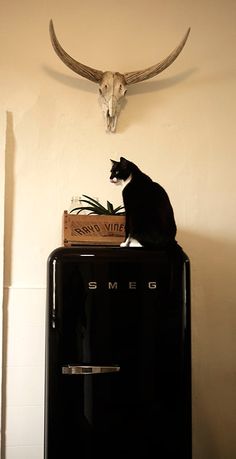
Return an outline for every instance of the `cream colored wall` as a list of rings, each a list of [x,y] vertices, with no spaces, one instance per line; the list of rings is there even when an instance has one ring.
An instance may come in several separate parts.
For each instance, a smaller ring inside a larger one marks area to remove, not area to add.
[[[4,373],[6,415],[3,421],[5,459],[42,459],[43,429],[44,355],[44,336],[46,261],[50,252],[61,244],[62,212],[69,206],[71,195],[83,193],[99,197],[101,202],[109,198],[117,204],[121,203],[120,189],[109,184],[110,157],[117,158],[122,155],[132,160],[167,189],[174,208],[178,227],[177,239],[191,259],[192,281],[193,407],[193,459],[234,459],[236,455],[235,428],[236,419],[235,396],[236,371],[235,364],[236,326],[235,251],[236,240],[235,183],[236,158],[235,151],[236,61],[234,56],[235,44],[236,4],[234,0],[168,0],[164,2],[159,0],[46,0],[1,0],[0,34],[1,52],[0,90],[1,124],[7,117],[6,144],[6,178],[5,267],[4,338],[6,365]],[[165,57],[178,43],[190,25],[191,33],[185,48],[174,64],[159,76],[129,88],[126,105],[119,118],[117,134],[105,134],[102,117],[97,100],[97,85],[79,77],[63,65],[53,51],[49,40],[48,24],[52,17],[58,37],[68,52],[83,63],[105,70],[128,71],[144,68]],[[1,156],[4,152],[1,139]]]

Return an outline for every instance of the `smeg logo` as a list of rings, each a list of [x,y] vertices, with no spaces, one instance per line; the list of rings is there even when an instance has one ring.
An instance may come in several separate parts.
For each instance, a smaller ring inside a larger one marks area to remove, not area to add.
[[[139,289],[146,290],[156,290],[157,288],[157,281],[147,281],[141,284],[136,282],[137,281],[129,281],[123,282],[119,281],[111,281],[103,282],[93,281],[89,281],[88,284],[88,289],[91,290],[104,289],[112,291],[116,291],[120,289],[135,290]]]

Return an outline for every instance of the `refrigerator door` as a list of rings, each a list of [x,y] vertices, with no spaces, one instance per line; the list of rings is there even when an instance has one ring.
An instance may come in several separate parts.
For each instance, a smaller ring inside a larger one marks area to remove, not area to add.
[[[81,247],[56,249],[49,257],[48,264],[46,370],[45,417],[45,459],[77,457],[89,459],[96,454],[101,454],[103,458],[145,459],[153,457],[164,459],[176,458],[191,459],[191,360],[190,325],[190,266],[189,259],[179,246],[171,253],[140,248],[123,248]]]

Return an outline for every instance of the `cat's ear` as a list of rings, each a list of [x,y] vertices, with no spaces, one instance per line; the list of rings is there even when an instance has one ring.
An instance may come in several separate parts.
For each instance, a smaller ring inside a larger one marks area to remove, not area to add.
[[[111,164],[115,164],[117,162],[111,159],[109,160],[113,163]]]
[[[126,168],[128,164],[127,158],[126,160],[122,155],[120,158],[120,165],[124,168]]]

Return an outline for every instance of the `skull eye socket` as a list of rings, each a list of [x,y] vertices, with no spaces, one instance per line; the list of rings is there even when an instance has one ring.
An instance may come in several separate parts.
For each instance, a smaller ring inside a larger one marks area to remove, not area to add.
[[[106,85],[105,83],[103,86],[99,88],[99,91],[102,96],[103,92],[107,91],[108,87],[107,83]]]

